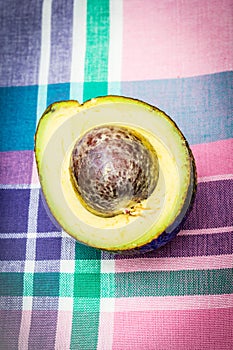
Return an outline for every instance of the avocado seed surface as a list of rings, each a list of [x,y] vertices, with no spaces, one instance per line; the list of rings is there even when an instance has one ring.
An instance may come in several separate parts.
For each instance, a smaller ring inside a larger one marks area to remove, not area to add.
[[[128,212],[132,208],[143,200],[147,199],[154,190],[158,181],[159,169],[158,159],[156,152],[148,140],[139,133],[128,127],[110,125],[106,126],[96,127],[87,132],[76,142],[71,155],[70,167],[71,179],[85,207],[94,214],[105,217],[109,217]]]

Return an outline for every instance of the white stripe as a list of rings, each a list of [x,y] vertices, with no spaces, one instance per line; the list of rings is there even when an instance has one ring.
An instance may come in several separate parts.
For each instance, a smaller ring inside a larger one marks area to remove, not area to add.
[[[139,297],[121,298],[117,298],[115,307],[118,312],[142,311],[165,310],[171,311],[172,310],[193,310],[223,308],[232,308],[233,304],[233,294],[222,294],[220,295],[209,295],[173,296]],[[111,313],[113,311],[107,307],[111,302],[111,298],[106,298],[102,300],[103,308],[107,312]]]
[[[75,262],[75,239],[67,239],[67,234],[62,231],[61,251],[60,268],[60,273],[70,273],[72,277],[72,284],[69,288],[69,294],[73,295],[74,282]],[[64,316],[62,311],[66,311],[72,314],[73,310],[73,298],[59,297],[58,304],[58,313],[56,329],[55,349],[68,348],[68,344],[63,347],[60,342],[61,342],[61,334],[64,329]],[[69,342],[71,338],[72,326],[72,317],[68,317],[65,321],[66,323],[65,327],[66,335],[66,339],[65,343]],[[64,295],[63,285],[64,284],[61,278],[59,287],[60,289],[59,294],[60,296]]]
[[[70,89],[70,99],[78,100],[81,104],[83,101],[83,86],[85,70],[85,63],[86,41],[86,27],[87,5],[87,0],[74,0],[73,9],[73,33],[72,54],[71,71],[71,75],[70,82],[71,80]]]
[[[52,4],[52,0],[44,0],[42,10],[42,19],[41,42],[41,51],[39,71],[38,91],[37,110],[37,123],[45,110],[47,106],[47,87],[49,71],[50,59],[51,35],[51,20]]]
[[[47,105],[47,87],[49,71],[50,59],[51,33],[51,24],[52,0],[44,0],[42,8],[41,38],[41,54],[40,59],[38,87],[37,110],[37,124]],[[28,218],[28,230],[26,251],[25,272],[28,270],[34,271],[35,262],[36,246],[37,221],[39,198],[39,188],[34,188],[31,184]],[[31,319],[27,319],[32,316],[31,313],[23,315],[21,322],[18,343],[18,350],[28,350],[28,342],[31,323]],[[26,294],[32,295],[33,289],[33,274],[24,274],[24,293],[30,291],[30,292]],[[33,297],[23,297],[23,310],[32,310]],[[36,173],[35,175],[36,167],[34,163],[32,174],[31,183],[36,177]],[[32,278],[29,280],[30,275]]]
[[[0,187],[0,189],[4,189],[8,190],[15,189],[39,189],[40,187],[40,185],[38,184],[1,184]]]
[[[75,260],[60,260],[60,271],[58,272],[63,273],[74,273],[75,269]]]
[[[111,268],[103,269],[100,273],[111,274],[125,272],[127,273],[139,271],[165,271],[196,270],[227,269],[233,267],[233,254],[225,254],[223,255],[193,256],[187,257],[175,257],[147,258],[146,255],[142,258],[133,257],[129,259],[122,259],[117,261],[116,268]],[[37,272],[56,272],[73,275],[76,265],[76,270],[80,273],[97,273],[98,260],[91,260],[91,262],[87,260],[76,261],[71,259],[69,260],[61,260],[41,261],[27,260],[26,262],[22,261],[9,261],[7,260],[1,261],[1,272],[16,272],[18,273],[23,272],[31,274]],[[96,263],[96,268],[91,268],[93,267],[89,264]],[[109,265],[109,261],[105,262]],[[79,267],[77,265],[79,261]],[[110,265],[114,266],[114,263]],[[106,281],[107,276],[105,276]]]
[[[114,273],[115,271],[115,260],[113,259],[109,260],[103,260],[101,264],[101,273]]]
[[[114,324],[115,298],[109,298],[106,306],[105,300],[102,296],[100,300],[99,327],[97,350],[108,350],[112,349],[113,342]],[[115,272],[115,260],[104,260],[102,255],[101,264],[101,271],[100,276],[103,276],[104,273],[111,272]],[[101,291],[106,289],[110,290],[111,286],[106,286],[106,278],[105,281],[105,285],[101,285]],[[111,284],[111,280],[109,280],[109,284]]]
[[[24,233],[16,233],[18,234],[12,233],[1,233],[1,239],[12,239],[10,238],[19,239],[26,238],[28,237],[28,233],[26,232],[22,232]],[[61,236],[61,232],[57,231],[53,232],[37,232],[36,235],[37,238],[48,238],[46,237],[53,238],[60,238]],[[72,240],[73,239],[71,236],[67,236]]]
[[[233,178],[233,174],[223,174],[221,175],[217,175],[201,177],[198,177],[198,182],[208,182],[215,181],[228,180],[232,180]]]
[[[31,296],[25,296],[27,297],[23,297],[23,311],[32,311],[33,297]],[[21,322],[20,334],[21,332],[21,328],[24,333],[25,331],[24,337],[25,338],[25,335],[29,336],[29,329],[25,329],[25,326],[23,330],[22,328],[22,324]],[[20,346],[21,342],[19,338],[19,340],[19,348],[20,350]],[[22,347],[23,350],[26,348],[24,347]],[[26,345],[26,342],[24,338],[24,341]],[[21,334],[20,335],[21,337]]]
[[[217,233],[219,234],[227,232],[231,232],[233,230],[233,226],[227,226],[225,227],[210,228],[204,229],[186,230],[181,230],[178,235],[192,235],[209,234],[213,234]]]
[[[168,296],[131,297],[129,298],[121,297],[123,298],[105,298],[101,299],[101,308],[106,314],[109,313],[109,317],[105,316],[107,321],[114,317],[114,311],[121,312],[141,311],[168,310],[168,311],[175,310],[200,310],[222,308],[233,308],[233,294],[222,294],[220,295],[202,295]],[[21,310],[21,298],[13,296],[10,297],[2,296],[0,298],[0,311],[6,304],[8,310]],[[73,308],[73,298],[69,297],[58,297],[61,302],[61,311],[65,311],[72,312]],[[24,297],[27,301],[27,307],[25,310],[31,311],[30,305],[32,301],[32,297]],[[109,345],[108,339],[105,339],[107,341],[104,342],[107,346],[100,348],[103,349],[109,350],[108,343]],[[105,324],[105,337],[107,338],[108,334],[108,324]],[[65,349],[58,346],[54,349]],[[64,321],[60,324],[64,326]],[[45,305],[45,311],[46,309],[46,303]]]
[[[123,26],[123,0],[110,0],[109,4],[110,6],[110,27],[109,44],[108,67],[108,94],[117,95],[121,94],[120,84],[121,80],[122,58],[122,48]]]
[[[25,273],[24,276],[24,294],[33,295],[33,274],[35,266],[36,244],[37,221],[39,198],[39,189],[30,189],[30,197],[28,213],[28,229],[26,249],[26,254],[24,272],[30,272],[29,274]],[[31,317],[31,313],[29,313],[23,317],[22,316],[21,323],[18,344],[18,348],[24,350],[28,349],[28,341],[30,329],[31,321],[27,318]],[[24,296],[22,310],[25,311],[31,311],[32,309],[33,298]],[[35,169],[35,167],[32,168]]]
[[[72,312],[73,310],[73,298],[69,297],[59,297],[59,311],[68,311]],[[60,348],[56,347],[54,348],[58,349]]]

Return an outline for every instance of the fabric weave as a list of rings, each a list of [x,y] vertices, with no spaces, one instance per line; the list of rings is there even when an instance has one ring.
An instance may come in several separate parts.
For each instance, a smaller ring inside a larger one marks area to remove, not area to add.
[[[0,67],[0,106],[1,110],[0,151],[0,350],[79,350],[133,350],[210,350],[233,349],[233,142],[233,97],[233,27],[232,22],[233,0],[211,1],[93,0],[48,0],[26,1],[7,0],[0,2],[1,44]],[[39,118],[50,103],[75,98],[81,103],[91,98],[108,94],[121,95],[143,100],[163,110],[175,120],[189,142],[196,160],[198,177],[197,196],[190,216],[175,239],[159,250],[135,257],[109,254],[80,244],[60,229],[48,215],[44,207],[34,157],[34,137]]]

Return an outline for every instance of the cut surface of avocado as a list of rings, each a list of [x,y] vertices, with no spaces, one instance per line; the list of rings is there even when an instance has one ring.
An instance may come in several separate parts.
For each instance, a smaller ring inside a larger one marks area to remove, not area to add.
[[[43,194],[50,211],[63,230],[79,241],[96,248],[112,251],[126,251],[144,246],[159,237],[164,232],[171,232],[176,229],[186,215],[192,200],[195,189],[195,166],[192,154],[184,137],[174,122],[162,111],[144,102],[129,98],[117,96],[107,96],[93,99],[82,104],[72,100],[55,103],[48,107],[40,120],[35,137],[35,151],[38,171]],[[111,217],[98,216],[86,208],[79,196],[71,178],[70,169],[70,161],[75,144],[86,133],[94,128],[111,125],[126,128],[133,130],[147,140],[156,152],[158,158],[159,172],[157,183],[152,193],[138,204],[131,213],[127,208],[120,213]]]

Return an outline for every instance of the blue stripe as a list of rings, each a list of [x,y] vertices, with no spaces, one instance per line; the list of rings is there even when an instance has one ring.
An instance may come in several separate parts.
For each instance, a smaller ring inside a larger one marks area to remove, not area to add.
[[[25,0],[15,1],[9,0],[11,1],[0,1],[0,21],[1,25],[0,38],[0,45],[1,49],[0,60],[0,86],[26,86],[38,83],[39,61],[40,61],[41,37],[42,8],[43,0],[31,1]]]
[[[67,0],[57,0],[52,2],[51,32],[51,41],[50,64],[48,82],[51,83],[61,83],[70,81],[71,59],[72,48],[73,12],[73,0],[65,1]]]
[[[122,95],[144,100],[144,101],[154,105],[163,110],[175,120],[191,144],[210,142],[231,138],[233,127],[232,123],[233,97],[233,72],[224,72],[216,74],[190,78],[148,81],[124,82],[121,83],[121,93]],[[36,124],[36,118],[38,86],[35,85],[31,86],[9,87],[0,87],[0,94],[1,118],[4,121],[3,126],[0,130],[0,151],[27,150],[32,150],[34,147],[34,136]],[[70,83],[48,84],[48,88],[47,105],[56,101],[69,99]],[[98,96],[104,91],[100,88],[96,89],[95,84],[89,83],[90,97]]]
[[[122,82],[121,89],[121,94],[127,96],[143,100],[163,110],[174,119],[185,135],[188,141],[192,144],[211,142],[219,140],[231,138],[233,127],[232,121],[233,101],[233,72],[222,72],[222,73],[179,79],[171,79],[144,81]]]
[[[56,101],[60,101],[69,100],[70,92],[70,84],[68,83],[63,83],[61,84],[52,84],[48,85],[47,96],[47,105],[49,105],[54,102]]]
[[[27,150],[32,150],[34,147],[34,136],[36,124],[37,97],[38,91],[38,86],[13,87],[4,87],[0,88],[0,112],[2,124],[0,130],[0,151]]]

